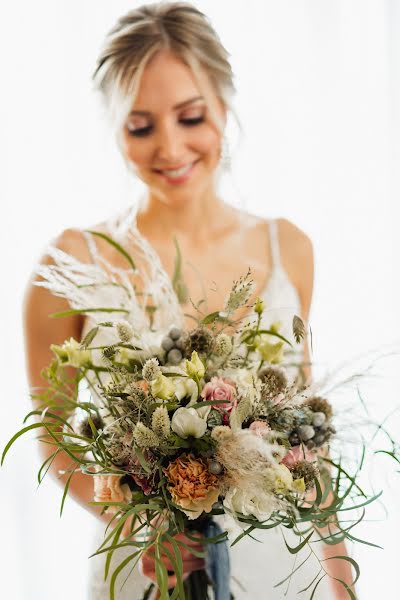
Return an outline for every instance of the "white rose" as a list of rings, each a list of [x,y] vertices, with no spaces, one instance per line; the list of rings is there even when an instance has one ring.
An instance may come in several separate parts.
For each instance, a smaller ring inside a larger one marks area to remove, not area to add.
[[[185,439],[191,436],[197,438],[201,438],[207,430],[207,422],[199,415],[197,410],[193,408],[189,408],[181,407],[176,410],[172,418],[171,427],[176,434]]]
[[[255,516],[259,521],[263,521],[269,519],[273,511],[276,509],[275,500],[271,494],[262,493],[255,495],[245,489],[235,488],[231,488],[227,492],[223,501],[224,506],[235,514],[239,513],[245,516]]]

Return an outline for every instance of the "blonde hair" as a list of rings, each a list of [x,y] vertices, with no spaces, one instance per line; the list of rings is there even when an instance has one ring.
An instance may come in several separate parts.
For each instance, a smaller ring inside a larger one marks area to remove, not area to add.
[[[141,76],[146,65],[152,56],[158,51],[166,49],[171,51],[185,63],[192,71],[219,131],[223,133],[223,125],[219,118],[212,99],[202,84],[204,70],[216,94],[226,109],[232,112],[240,127],[239,121],[231,104],[231,99],[235,92],[232,69],[229,60],[229,55],[207,17],[189,2],[159,2],[141,6],[130,11],[119,19],[107,36],[92,77],[96,89],[100,92],[116,133],[118,144],[121,150],[122,132],[123,126],[138,91]]]

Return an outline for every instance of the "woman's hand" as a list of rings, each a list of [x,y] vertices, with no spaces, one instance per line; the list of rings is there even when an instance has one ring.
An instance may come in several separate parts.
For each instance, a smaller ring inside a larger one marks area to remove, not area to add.
[[[200,570],[205,568],[205,562],[204,558],[199,558],[193,554],[186,548],[179,546],[183,564],[183,578],[186,579],[192,571]],[[156,582],[155,565],[155,547],[151,546],[149,550],[143,554],[141,561],[143,574]],[[161,560],[170,574],[168,578],[168,589],[174,588],[177,582],[176,576],[174,573],[174,567],[166,555],[162,553]],[[190,539],[184,533],[180,533],[173,537],[177,542],[181,541],[194,550],[198,552],[203,552],[203,545]],[[164,545],[168,551],[174,555],[174,550],[171,544],[167,542]]]
[[[183,567],[183,578],[188,577],[192,571],[200,570],[205,568],[205,562],[204,558],[200,558],[191,553],[191,551],[179,545],[180,552],[182,557]],[[143,555],[141,559],[142,573],[155,582],[157,581],[155,570],[155,546],[153,545]],[[177,580],[173,566],[166,554],[162,554],[161,559],[167,570],[171,573],[168,578],[168,588],[170,589],[175,587]],[[203,545],[188,538],[183,532],[174,536],[175,540],[182,542],[197,552],[204,552]],[[125,522],[120,537],[125,538],[129,536],[131,531],[132,515]],[[167,549],[174,557],[174,549],[170,543],[164,543]],[[155,521],[154,525],[158,525]]]

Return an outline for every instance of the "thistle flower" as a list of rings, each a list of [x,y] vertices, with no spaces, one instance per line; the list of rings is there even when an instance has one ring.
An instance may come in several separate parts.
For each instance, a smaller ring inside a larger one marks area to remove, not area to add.
[[[133,329],[131,325],[128,321],[122,319],[117,321],[116,320],[115,327],[119,338],[122,343],[128,343],[132,338],[134,334],[134,333]]]
[[[142,371],[142,376],[146,381],[150,382],[156,379],[161,373],[161,368],[160,370],[158,359],[154,357],[147,360],[144,364]]]
[[[318,396],[314,396],[307,399],[305,405],[309,407],[312,411],[316,413],[320,412],[324,413],[327,419],[330,419],[333,415],[333,410],[331,404],[324,398]]]
[[[293,318],[292,327],[294,338],[295,336],[296,343],[300,343],[303,338],[304,340],[305,334],[305,328],[304,323],[302,319],[296,315]]]
[[[297,462],[294,466],[290,468],[291,473],[294,480],[299,480],[303,479],[304,481],[306,491],[310,490],[314,487],[315,483],[314,479],[319,477],[319,470],[315,463],[309,462],[305,460],[302,460]]]
[[[218,356],[226,356],[231,352],[233,347],[231,338],[225,333],[220,333],[215,339],[214,347],[213,349],[214,353]]]
[[[79,422],[76,429],[77,433],[88,438],[93,438],[93,434],[89,422],[89,418],[91,419],[96,430],[101,429],[103,425],[103,420],[95,413],[91,413],[93,414],[88,415]]]
[[[254,287],[254,281],[249,279],[251,273],[250,268],[246,275],[239,278],[239,280],[234,282],[232,289],[229,295],[225,305],[225,310],[228,312],[233,312],[239,308],[240,306],[244,306],[248,301],[252,294]]]
[[[159,437],[149,428],[142,422],[138,422],[133,432],[133,438],[135,442],[138,446],[146,448],[150,448],[159,446],[160,442]]]
[[[155,434],[159,437],[168,437],[170,430],[170,420],[167,409],[162,406],[158,406],[154,411],[152,417],[152,428]]]
[[[187,333],[182,343],[182,349],[186,357],[191,356],[194,351],[200,354],[206,354],[210,353],[213,349],[214,344],[215,340],[214,336],[210,330],[205,327],[201,326]]]
[[[282,393],[286,390],[288,383],[287,377],[285,371],[278,367],[268,366],[263,368],[258,372],[258,376],[261,380],[263,384],[262,391],[263,395],[268,396],[274,397]]]

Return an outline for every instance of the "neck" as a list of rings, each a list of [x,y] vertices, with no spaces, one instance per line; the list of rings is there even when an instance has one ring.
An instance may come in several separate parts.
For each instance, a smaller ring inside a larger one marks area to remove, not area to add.
[[[159,239],[168,239],[176,233],[180,239],[185,238],[195,243],[209,238],[214,228],[224,222],[222,217],[226,218],[227,213],[232,209],[222,201],[216,194],[214,189],[207,189],[197,198],[190,197],[184,198],[178,202],[166,202],[149,192],[142,202],[136,217],[138,228],[146,235],[151,232],[150,236]]]

